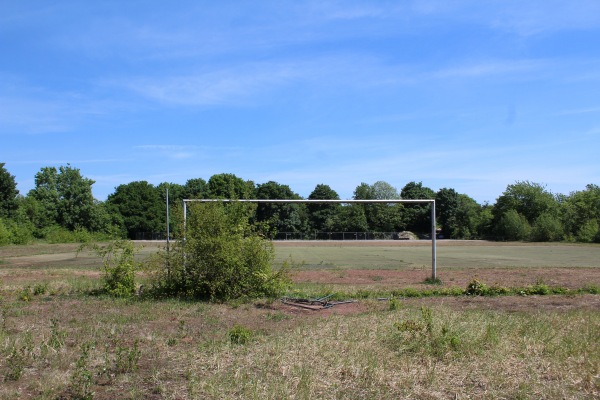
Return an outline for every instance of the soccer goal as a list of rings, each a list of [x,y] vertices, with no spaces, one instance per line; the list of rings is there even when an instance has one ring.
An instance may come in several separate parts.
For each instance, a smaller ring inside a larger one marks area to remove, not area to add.
[[[194,202],[235,202],[258,203],[274,203],[309,204],[313,203],[322,204],[333,203],[342,204],[383,204],[405,203],[420,204],[431,204],[431,251],[432,255],[431,266],[431,276],[434,281],[437,279],[437,266],[436,227],[436,221],[435,200],[431,199],[406,199],[372,200],[309,200],[267,199],[241,199],[237,200],[229,199],[183,199],[184,232],[183,239],[186,240],[187,224],[187,204]]]

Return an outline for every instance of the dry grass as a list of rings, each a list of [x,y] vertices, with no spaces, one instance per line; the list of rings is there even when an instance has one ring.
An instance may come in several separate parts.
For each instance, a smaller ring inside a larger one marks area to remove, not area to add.
[[[292,313],[277,302],[248,304],[238,306],[172,301],[127,301],[77,295],[39,295],[27,302],[15,298],[15,294],[3,292],[1,335],[0,398],[72,398],[93,393],[96,399],[121,397],[182,399],[193,398],[270,399],[293,398],[590,398],[600,395],[600,314],[594,309],[551,312],[531,309],[525,312],[489,311],[480,308],[464,309],[425,303],[402,302],[399,309],[390,312],[382,302],[367,302],[361,314],[320,316],[315,313]],[[229,334],[234,326],[241,326],[253,334],[245,345],[232,343]],[[430,329],[421,308],[424,304],[431,312]]]
[[[91,289],[100,286],[99,277],[86,261],[79,269],[74,261],[65,268],[53,262],[49,265],[37,264],[34,270],[25,265],[4,263],[0,283],[0,399],[114,398],[159,399],[310,399],[314,398],[391,399],[405,398],[432,399],[528,399],[549,398],[584,399],[600,397],[600,295],[527,297],[402,299],[391,308],[387,302],[366,300],[349,307],[316,312],[285,306],[278,301],[262,301],[245,304],[216,304],[170,300],[122,300],[89,295]],[[387,274],[367,270],[368,286],[355,286],[357,290],[386,283]],[[311,285],[311,290],[325,292],[335,287],[325,283]],[[351,270],[333,270],[336,279],[347,279]],[[9,250],[20,257],[33,256],[23,249]],[[33,248],[34,252],[52,253],[52,248]],[[245,334],[244,340],[231,339]]]

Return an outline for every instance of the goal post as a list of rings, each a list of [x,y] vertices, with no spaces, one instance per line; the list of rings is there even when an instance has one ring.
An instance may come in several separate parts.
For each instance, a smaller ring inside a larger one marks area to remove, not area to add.
[[[431,204],[431,255],[432,259],[431,264],[431,277],[433,281],[437,280],[437,266],[436,223],[435,199],[398,199],[358,200],[335,200],[331,199],[315,200],[299,199],[301,200],[291,199],[241,199],[237,200],[231,199],[183,199],[184,242],[186,241],[187,225],[187,203],[198,202],[235,202],[258,203],[267,203],[318,204],[381,204],[408,203],[417,204],[422,203]]]

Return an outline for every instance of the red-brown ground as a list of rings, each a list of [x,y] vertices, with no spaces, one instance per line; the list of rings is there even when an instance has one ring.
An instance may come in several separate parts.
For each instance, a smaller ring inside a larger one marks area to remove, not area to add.
[[[590,285],[600,285],[600,268],[530,268],[526,269],[506,268],[489,268],[480,270],[468,269],[458,269],[438,270],[437,276],[442,282],[444,287],[458,287],[465,288],[470,281],[475,278],[489,285],[495,285],[507,287],[522,287],[542,282],[550,286],[559,286],[572,289],[580,288]],[[426,269],[408,270],[357,270],[353,269],[341,270],[315,270],[299,270],[293,273],[293,281],[298,282],[308,282],[328,284],[375,286],[385,288],[420,287],[424,286],[424,280],[430,276],[430,271]]]

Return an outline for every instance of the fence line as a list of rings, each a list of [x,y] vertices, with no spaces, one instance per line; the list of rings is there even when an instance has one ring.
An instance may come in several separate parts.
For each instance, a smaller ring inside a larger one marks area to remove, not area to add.
[[[314,231],[309,233],[305,232],[279,232],[271,239],[276,241],[295,240],[345,240],[349,241],[354,240],[407,240],[401,236],[398,232],[340,232]],[[137,232],[135,236],[135,240],[167,240],[167,232]],[[431,239],[430,234],[416,235],[421,239]],[[169,239],[174,239],[172,233]]]

